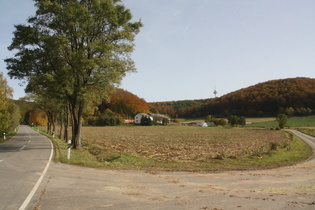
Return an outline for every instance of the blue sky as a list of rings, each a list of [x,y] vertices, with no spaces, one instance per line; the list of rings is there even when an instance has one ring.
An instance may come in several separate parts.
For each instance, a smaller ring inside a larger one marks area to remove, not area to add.
[[[309,0],[122,0],[126,7],[130,9],[135,20],[141,20],[144,25],[137,37],[135,42],[136,46],[132,56],[136,64],[138,72],[129,74],[123,79],[121,87],[135,94],[149,102],[194,99],[214,98],[213,90],[215,85],[219,96],[236,90],[270,80],[297,77],[306,77],[315,78],[315,0]],[[11,42],[14,24],[25,23],[27,18],[35,13],[32,0],[0,0],[0,12],[1,36],[0,69],[6,73],[4,59],[13,55],[5,49]],[[24,96],[24,88],[17,85],[20,81],[14,81],[7,78],[10,86],[15,90],[14,99]]]

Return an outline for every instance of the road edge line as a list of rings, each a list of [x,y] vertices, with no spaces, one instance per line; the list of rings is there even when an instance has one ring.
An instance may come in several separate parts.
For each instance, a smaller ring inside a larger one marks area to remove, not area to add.
[[[44,136],[50,143],[51,147],[51,151],[50,156],[48,162],[45,167],[43,172],[35,185],[23,203],[19,209],[20,210],[24,210],[28,205],[30,201],[34,195],[41,183],[43,179],[46,174],[52,160],[53,154],[53,145],[50,139]]]

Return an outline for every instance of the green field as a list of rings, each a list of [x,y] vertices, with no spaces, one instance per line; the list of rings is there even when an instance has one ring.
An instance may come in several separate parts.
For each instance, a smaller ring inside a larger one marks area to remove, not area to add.
[[[62,162],[92,167],[118,169],[162,170],[183,171],[207,171],[240,170],[270,168],[287,165],[290,165],[307,158],[313,153],[308,145],[301,140],[284,131],[277,131],[240,128],[205,128],[190,126],[152,126],[148,127],[140,126],[118,126],[116,127],[83,127],[82,134],[82,150],[72,150],[70,161],[66,159],[66,151],[67,145],[62,140],[54,140],[57,153],[56,160]]]
[[[311,116],[303,117],[293,117],[288,119],[286,127],[315,127],[315,115]],[[250,124],[246,125],[246,127],[277,127],[278,125],[278,123],[275,118],[249,118],[248,117],[247,122],[253,122]]]
[[[261,118],[246,118],[246,122],[250,124],[245,125],[247,126],[245,127],[265,127],[263,128],[270,127],[278,127],[278,122],[276,121],[276,117],[265,117]],[[315,115],[311,116],[301,117],[293,117],[288,119],[286,127],[315,127]],[[187,119],[181,118],[177,120],[182,123],[197,122],[203,122],[205,118],[197,118]]]

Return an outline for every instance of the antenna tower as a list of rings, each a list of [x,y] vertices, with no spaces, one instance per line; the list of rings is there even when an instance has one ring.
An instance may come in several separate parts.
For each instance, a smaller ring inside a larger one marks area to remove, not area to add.
[[[217,94],[216,88],[214,85],[214,92],[213,92],[215,96],[215,99]]]

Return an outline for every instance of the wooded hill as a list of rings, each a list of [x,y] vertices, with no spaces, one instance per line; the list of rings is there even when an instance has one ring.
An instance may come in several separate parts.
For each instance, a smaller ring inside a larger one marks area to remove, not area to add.
[[[302,116],[314,114],[315,110],[315,79],[311,78],[289,78],[269,81],[235,91],[218,98],[199,100],[190,100],[180,101],[162,102],[150,103],[151,110],[171,116],[172,118],[181,117],[189,118],[196,117],[202,117],[208,115],[214,115],[224,117],[231,115],[240,115],[250,117],[274,116],[280,113],[284,113],[291,116],[298,115]]]

